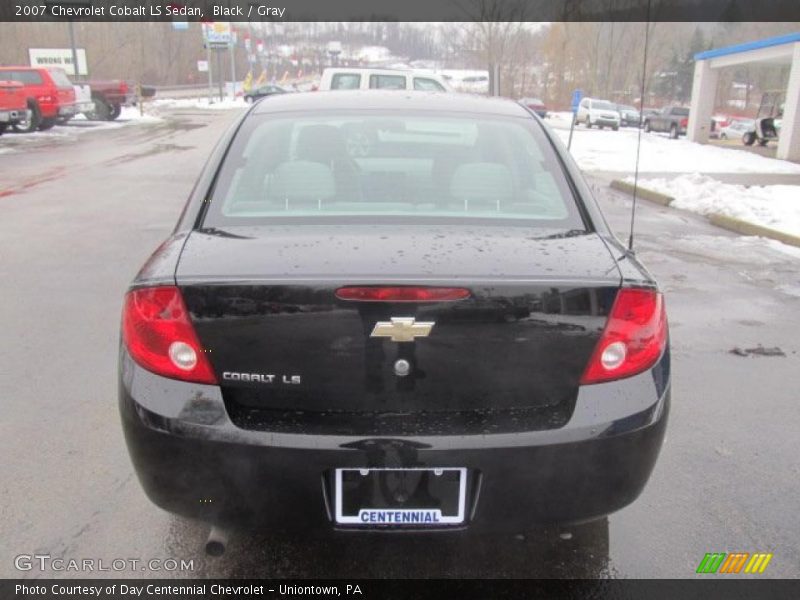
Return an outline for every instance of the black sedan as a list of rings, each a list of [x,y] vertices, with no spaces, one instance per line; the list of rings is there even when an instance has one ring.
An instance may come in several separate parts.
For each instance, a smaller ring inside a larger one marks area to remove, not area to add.
[[[267,84],[247,91],[244,95],[244,100],[249,103],[252,103],[261,98],[272,95],[289,93],[291,90],[275,84]]]
[[[664,300],[655,281],[609,230],[582,176],[556,136],[527,108],[508,100],[449,94],[369,92],[299,93],[252,106],[231,128],[213,152],[172,235],[154,253],[132,283],[124,301],[119,366],[119,405],[129,452],[145,492],[159,507],[224,527],[251,526],[337,535],[342,531],[520,531],[540,523],[569,523],[600,518],[634,501],[649,479],[663,440],[670,400],[670,357]]]

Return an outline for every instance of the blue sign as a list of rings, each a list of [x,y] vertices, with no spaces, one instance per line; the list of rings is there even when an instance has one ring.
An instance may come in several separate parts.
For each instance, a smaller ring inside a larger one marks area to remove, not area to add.
[[[583,93],[581,89],[577,89],[572,92],[571,108],[573,113],[576,113],[579,105],[583,97]]]

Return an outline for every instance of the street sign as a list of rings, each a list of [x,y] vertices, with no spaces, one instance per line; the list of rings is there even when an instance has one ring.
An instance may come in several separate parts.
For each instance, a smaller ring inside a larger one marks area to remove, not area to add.
[[[75,76],[75,70],[73,65],[72,50],[69,48],[29,48],[28,53],[31,67],[55,67],[63,69],[67,75]],[[88,73],[85,48],[77,48],[78,70],[80,75],[88,75]]]
[[[581,101],[583,97],[583,92],[579,89],[573,90],[571,104],[571,109],[573,113],[577,113],[578,108]]]
[[[209,62],[206,60],[198,60],[197,63],[197,68],[198,72],[208,72],[209,68]]]
[[[212,22],[203,24],[203,32],[205,41],[211,47],[226,47],[233,42],[231,23],[227,22]]]

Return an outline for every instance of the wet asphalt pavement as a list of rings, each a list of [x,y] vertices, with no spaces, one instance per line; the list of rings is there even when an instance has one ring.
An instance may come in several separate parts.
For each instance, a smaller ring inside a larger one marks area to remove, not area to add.
[[[127,284],[148,255],[170,231],[212,145],[235,115],[225,111],[171,112],[162,123],[133,124],[72,135],[69,126],[50,136],[0,138],[0,331],[0,396],[3,406],[0,434],[3,471],[1,498],[0,577],[89,576],[93,573],[15,570],[14,557],[23,553],[82,559],[194,559],[194,570],[185,572],[124,570],[108,576],[365,577],[691,577],[706,551],[774,552],[766,577],[800,577],[800,519],[796,516],[800,494],[800,404],[797,393],[800,340],[800,251],[790,253],[761,241],[745,240],[711,226],[696,216],[644,203],[639,205],[637,251],[667,292],[673,351],[673,401],[667,440],[650,483],[636,503],[598,524],[561,530],[536,530],[517,535],[466,541],[457,536],[346,536],[335,541],[276,539],[262,532],[239,534],[223,558],[209,559],[201,552],[207,531],[202,525],[168,515],[148,502],[133,474],[120,429],[116,403],[116,358],[121,300]],[[629,200],[590,177],[612,226],[622,234],[628,226]],[[759,346],[780,347],[786,356],[737,356],[729,350]]]

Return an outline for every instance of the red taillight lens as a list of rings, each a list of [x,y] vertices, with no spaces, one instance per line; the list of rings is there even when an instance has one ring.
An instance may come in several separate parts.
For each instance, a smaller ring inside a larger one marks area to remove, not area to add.
[[[123,81],[123,82],[120,83],[120,92],[123,94],[127,94],[129,87],[127,83]]]
[[[453,301],[465,299],[470,296],[470,290],[462,288],[406,286],[350,286],[336,289],[336,297],[342,300],[356,301],[389,302],[432,302]]]
[[[688,119],[683,119],[680,121],[680,125],[682,128],[686,128],[688,125]]]
[[[663,353],[667,340],[667,319],[662,295],[654,290],[640,289],[621,289],[618,293],[607,322],[606,326],[580,382],[583,385],[624,378],[640,373],[654,365]]]
[[[133,290],[127,294],[123,311],[122,328],[123,340],[133,359],[143,367],[157,374],[176,379],[216,385],[216,377],[195,333],[179,289],[173,286],[164,286]]]

